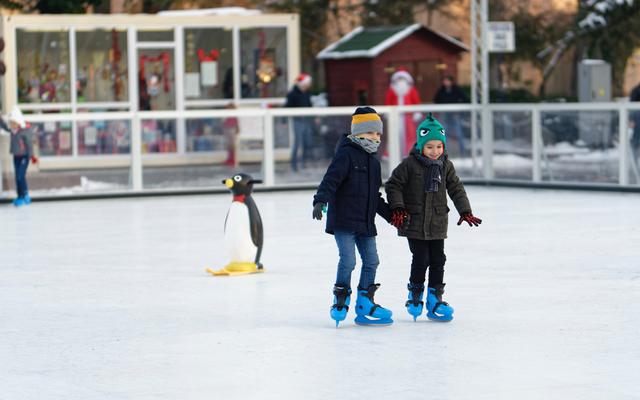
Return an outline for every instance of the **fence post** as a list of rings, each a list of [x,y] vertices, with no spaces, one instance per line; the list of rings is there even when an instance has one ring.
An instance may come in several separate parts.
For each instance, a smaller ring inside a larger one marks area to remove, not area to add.
[[[141,120],[138,113],[135,111],[131,120],[131,170],[130,168],[132,191],[143,191],[142,155],[141,128]]]
[[[274,147],[273,115],[271,113],[269,109],[266,109],[263,118],[264,129],[263,148],[264,153],[263,166],[263,182],[266,187],[273,187],[275,184],[275,170]]]
[[[542,141],[541,116],[540,110],[537,106],[532,109],[532,155],[533,161],[532,165],[533,171],[532,169],[533,182],[541,182],[542,178],[541,159],[543,142]]]
[[[400,139],[398,135],[400,119],[400,114],[396,106],[390,107],[390,109],[387,122],[388,126],[386,131],[388,135],[387,142],[387,146],[389,157],[388,161],[389,163],[389,174],[401,161],[402,155],[399,141]]]
[[[618,147],[619,155],[619,185],[629,185],[629,145],[630,147],[629,138],[629,127],[628,123],[629,115],[629,111],[624,105],[620,105],[618,109],[619,123]]]
[[[485,103],[482,108],[482,146],[483,168],[483,173],[484,179],[490,180],[494,179],[495,174],[494,173],[492,161],[493,153],[493,146],[494,138],[493,131],[492,110]]]
[[[477,161],[478,153],[477,149],[478,145],[478,111],[476,106],[474,105],[470,112],[470,134],[471,148],[472,170],[475,177],[478,172],[478,159]]]

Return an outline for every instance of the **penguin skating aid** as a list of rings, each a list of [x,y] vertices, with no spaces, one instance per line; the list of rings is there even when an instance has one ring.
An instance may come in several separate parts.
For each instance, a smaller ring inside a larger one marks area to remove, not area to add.
[[[256,205],[251,195],[253,184],[262,182],[246,174],[238,174],[231,178],[222,181],[233,192],[233,199],[225,220],[224,235],[224,241],[232,261],[222,269],[216,270],[207,267],[207,272],[215,276],[228,276],[241,275],[264,272],[260,259],[263,243],[263,228],[261,218]]]

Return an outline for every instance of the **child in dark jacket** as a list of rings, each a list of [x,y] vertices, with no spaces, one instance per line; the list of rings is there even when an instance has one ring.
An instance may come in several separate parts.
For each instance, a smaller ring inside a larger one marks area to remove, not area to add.
[[[429,270],[427,300],[426,298],[427,317],[432,320],[449,322],[453,319],[453,308],[442,300],[444,289],[443,277],[446,258],[444,252],[444,240],[447,236],[448,217],[447,192],[460,215],[458,225],[465,221],[470,225],[478,226],[482,221],[474,216],[463,185],[445,151],[446,143],[445,130],[439,122],[431,114],[417,127],[417,145],[393,172],[385,187],[389,203],[392,210],[392,224],[398,228],[399,235],[407,237],[410,249],[413,255],[410,278],[408,286],[409,298],[406,304],[408,312],[416,319],[423,312],[423,296],[426,271]]]
[[[366,325],[387,325],[392,323],[392,312],[374,303],[374,294],[380,285],[375,283],[376,270],[379,263],[375,238],[377,233],[374,221],[376,213],[390,222],[390,209],[380,194],[381,180],[381,167],[376,155],[383,129],[382,120],[372,107],[358,107],[352,117],[351,134],[342,136],[333,159],[326,172],[313,199],[313,218],[320,220],[325,209],[328,204],[326,232],[334,235],[339,251],[339,260],[336,281],[333,291],[334,299],[330,314],[337,324],[346,318],[351,296],[351,275],[356,263],[355,252],[356,246],[362,259],[362,266],[356,303],[356,323]]]
[[[13,156],[17,196],[14,202],[15,206],[29,205],[31,202],[28,191],[26,175],[30,160],[36,164],[38,160],[34,154],[31,136],[32,136],[32,129],[28,128],[20,109],[15,105],[11,112],[7,118],[9,126],[5,123],[4,119],[0,118],[0,129],[4,130],[10,133],[10,152]]]

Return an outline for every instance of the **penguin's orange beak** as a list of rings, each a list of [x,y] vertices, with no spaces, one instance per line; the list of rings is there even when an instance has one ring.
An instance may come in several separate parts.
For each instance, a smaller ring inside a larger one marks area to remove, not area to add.
[[[221,181],[230,189],[234,186],[234,182],[233,179],[229,179],[231,178]]]

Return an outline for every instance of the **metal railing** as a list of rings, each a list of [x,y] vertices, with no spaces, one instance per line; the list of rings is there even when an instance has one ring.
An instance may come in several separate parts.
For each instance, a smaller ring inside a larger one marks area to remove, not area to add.
[[[407,115],[432,112],[436,114],[458,113],[470,143],[470,153],[458,155],[468,161],[470,173],[465,174],[491,183],[510,180],[509,164],[498,166],[494,162],[519,156],[521,175],[517,179],[524,183],[564,182],[586,185],[597,183],[620,186],[638,185],[640,179],[635,154],[630,142],[629,116],[640,111],[640,104],[625,102],[602,103],[546,103],[524,104],[491,104],[485,111],[479,106],[461,104],[443,105],[421,105],[400,107],[384,106],[374,107],[384,119],[387,142],[385,159],[388,165],[387,175],[403,158],[400,131]],[[157,155],[143,154],[142,123],[151,120],[172,120],[176,122],[179,147],[175,154],[162,156],[188,158],[199,154],[185,152],[184,123],[189,120],[237,118],[261,118],[263,131],[256,134],[262,141],[261,171],[265,188],[275,188],[287,186],[277,180],[274,138],[274,120],[301,117],[331,118],[336,117],[349,118],[355,107],[328,107],[324,108],[258,108],[209,110],[125,112],[58,114],[32,114],[24,116],[29,123],[71,122],[73,151],[66,159],[76,160],[80,170],[83,164],[109,159],[113,155],[78,156],[78,122],[124,120],[130,123],[130,151],[126,157],[129,170],[129,184],[126,192],[140,193],[146,190],[143,172],[148,161]],[[554,171],[568,164],[572,157],[586,165],[594,166],[602,155],[606,155],[606,166],[609,176],[590,182],[588,177],[581,177],[577,169],[575,179],[558,176]],[[567,142],[561,156],[551,152],[550,143],[558,144],[555,136],[563,136],[562,129],[574,132],[573,141]],[[600,135],[606,139],[586,143],[581,139],[586,133]],[[520,148],[515,140],[509,148],[509,136],[515,133],[524,144]],[[319,178],[315,176],[303,183],[311,186],[318,184]],[[612,175],[610,167],[612,162],[617,164],[617,179]],[[54,161],[60,157],[42,156],[43,161]],[[475,123],[480,115],[489,116],[480,124]],[[499,138],[501,129],[510,132],[505,138]],[[553,121],[565,118],[565,125],[557,124]],[[496,147],[496,138],[501,145],[507,149]],[[475,125],[481,127],[480,132],[474,132]],[[507,129],[501,126],[506,120]]]

